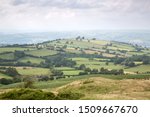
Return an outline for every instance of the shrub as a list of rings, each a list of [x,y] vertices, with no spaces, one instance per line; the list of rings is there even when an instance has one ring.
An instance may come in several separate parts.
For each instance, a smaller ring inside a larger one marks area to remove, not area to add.
[[[85,84],[87,84],[95,82],[92,80],[86,80],[82,83]]]
[[[56,98],[54,94],[50,92],[43,92],[42,90],[38,90],[24,89],[20,89],[18,90],[14,90],[4,93],[0,95],[0,99],[13,100],[52,100]]]
[[[24,88],[33,88],[34,80],[33,78],[25,78],[24,81]]]
[[[13,80],[11,79],[1,78],[0,80],[0,84],[7,85],[14,83],[13,82]]]
[[[87,72],[79,72],[79,75],[87,75],[89,73]]]
[[[61,100],[75,100],[79,99],[84,96],[84,94],[76,92],[68,91],[62,91],[64,92],[59,92],[59,94],[58,94],[56,99]]]

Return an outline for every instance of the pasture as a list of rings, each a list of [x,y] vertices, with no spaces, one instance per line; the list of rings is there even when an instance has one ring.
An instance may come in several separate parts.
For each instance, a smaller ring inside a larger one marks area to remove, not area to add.
[[[15,47],[0,47],[0,53],[10,52],[14,52],[16,50],[17,51],[21,51],[34,50],[36,48],[29,48]]]
[[[11,79],[12,77],[2,73],[0,73],[0,80],[2,78]]]
[[[83,64],[87,67],[91,68],[92,69],[99,69],[103,67],[103,68],[110,69],[122,69],[125,67],[121,65],[113,65],[115,64],[111,62],[110,61],[108,65],[105,64],[107,63],[102,61],[106,61],[110,59],[97,59],[91,60],[87,58],[72,58],[72,60],[76,61],[78,67],[79,66],[82,64]]]
[[[83,70],[68,70],[70,71],[66,70],[68,71],[63,70],[64,75],[72,75],[70,76],[75,75],[79,75],[80,72],[83,72]]]
[[[46,61],[44,59],[31,57],[24,57],[20,59],[17,61],[25,63],[30,62],[36,64],[41,64],[39,63]]]
[[[132,67],[124,70],[126,71],[133,72],[137,72],[141,73],[145,72],[143,73],[148,72],[150,72],[150,65],[138,65],[140,66]]]
[[[57,54],[57,51],[45,49],[38,49],[40,50],[27,51],[26,54],[27,54],[39,57],[42,56],[48,56]]]
[[[16,68],[19,73],[19,74],[24,75],[31,76],[44,75],[50,75],[50,73],[51,73],[49,69],[43,68],[38,68],[34,67],[36,68],[32,67],[26,67],[28,68],[24,67],[16,67]]]
[[[8,54],[3,53],[5,54],[0,54],[0,59],[13,60],[15,59],[15,57],[13,53],[6,53]]]

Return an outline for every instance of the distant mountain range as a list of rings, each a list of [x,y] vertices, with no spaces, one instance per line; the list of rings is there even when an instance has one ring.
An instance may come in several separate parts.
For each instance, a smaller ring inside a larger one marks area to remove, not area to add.
[[[26,44],[37,43],[45,41],[58,39],[69,38],[75,38],[78,36],[84,37],[87,38],[96,38],[102,40],[112,40],[117,41],[124,42],[141,45],[144,46],[150,47],[150,30],[136,30],[116,31],[106,30],[108,31],[100,30],[93,30],[91,31],[82,31],[58,32],[46,32],[28,33],[0,33],[0,45],[5,44]]]

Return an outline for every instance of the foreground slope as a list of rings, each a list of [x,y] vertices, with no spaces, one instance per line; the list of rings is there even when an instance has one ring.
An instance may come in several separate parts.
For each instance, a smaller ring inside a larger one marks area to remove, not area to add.
[[[67,92],[71,91],[74,92],[78,92],[84,94],[85,96],[80,99],[83,99],[120,99],[132,99],[136,100],[140,99],[150,99],[150,80],[135,80],[131,79],[123,80],[116,80],[108,79],[100,77],[90,77],[92,78],[81,80],[75,81],[73,82],[53,90],[55,92]]]

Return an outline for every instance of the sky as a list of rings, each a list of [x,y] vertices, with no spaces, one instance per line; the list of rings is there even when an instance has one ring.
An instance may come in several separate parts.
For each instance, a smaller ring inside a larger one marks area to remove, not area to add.
[[[62,31],[85,30],[125,30],[138,29],[136,30],[143,29],[150,29],[150,0],[0,0],[0,32],[24,32],[55,31]]]

